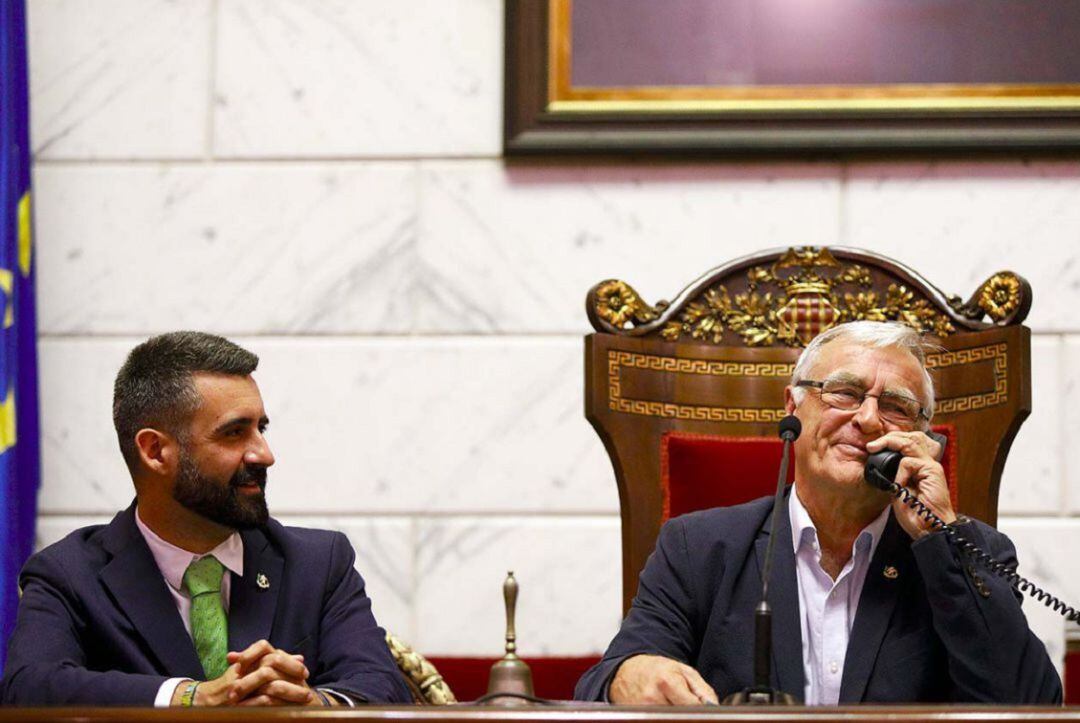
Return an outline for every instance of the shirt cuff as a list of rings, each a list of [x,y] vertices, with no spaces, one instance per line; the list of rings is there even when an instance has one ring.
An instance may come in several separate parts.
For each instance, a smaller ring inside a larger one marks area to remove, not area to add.
[[[356,707],[356,702],[350,695],[325,687],[319,687],[315,689],[333,697],[340,702],[341,705],[352,708]]]
[[[165,681],[159,689],[154,701],[154,708],[170,707],[173,696],[177,688],[182,683],[192,680],[188,678],[170,678]]]

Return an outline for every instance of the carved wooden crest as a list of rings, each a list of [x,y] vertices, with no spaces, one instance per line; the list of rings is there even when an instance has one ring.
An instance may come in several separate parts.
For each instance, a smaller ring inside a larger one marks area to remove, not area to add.
[[[902,322],[925,334],[946,337],[960,331],[1022,323],[1031,306],[1031,288],[1025,279],[1008,270],[989,277],[965,303],[957,296],[947,296],[909,268],[883,256],[841,247],[793,247],[754,254],[709,271],[670,302],[646,303],[632,287],[620,280],[606,280],[592,287],[587,298],[587,312],[596,331],[633,336],[657,336],[668,341],[692,340],[711,344],[802,347],[821,332],[844,322],[862,320]]]

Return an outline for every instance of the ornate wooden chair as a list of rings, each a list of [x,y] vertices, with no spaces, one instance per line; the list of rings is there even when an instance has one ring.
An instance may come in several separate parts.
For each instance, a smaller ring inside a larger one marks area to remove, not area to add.
[[[1031,288],[1022,277],[1004,270],[985,281],[967,301],[943,294],[913,270],[882,256],[854,249],[809,247],[771,250],[747,256],[706,272],[673,299],[649,305],[624,281],[606,280],[589,290],[586,311],[596,332],[586,336],[586,415],[604,443],[616,472],[622,519],[624,613],[636,591],[638,575],[653,548],[661,525],[668,517],[704,507],[735,504],[773,493],[781,449],[776,430],[783,413],[783,392],[802,347],[820,331],[851,320],[898,320],[934,337],[941,348],[927,357],[938,395],[933,427],[950,437],[944,462],[955,509],[996,525],[999,482],[1009,446],[1030,410],[1030,330],[1021,324],[1030,309]]]

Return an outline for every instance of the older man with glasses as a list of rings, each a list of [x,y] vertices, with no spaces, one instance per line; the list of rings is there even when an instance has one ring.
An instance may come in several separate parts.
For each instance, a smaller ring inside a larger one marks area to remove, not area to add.
[[[786,492],[778,520],[771,593],[775,629],[801,635],[802,660],[774,659],[773,682],[809,705],[864,702],[1060,703],[1061,682],[1040,641],[1030,632],[1016,593],[1004,580],[974,568],[931,524],[890,495],[863,481],[867,455],[887,448],[903,453],[896,482],[917,495],[932,512],[1012,569],[1016,566],[1015,549],[1008,539],[989,526],[954,514],[940,458],[941,446],[926,434],[934,407],[934,384],[926,369],[924,343],[915,331],[898,323],[854,322],[825,331],[806,346],[785,392],[785,410],[799,419],[803,430],[795,444],[795,484]],[[761,593],[761,552],[769,536],[774,500],[770,497],[735,507],[701,511],[668,521],[640,578],[640,587],[627,618],[601,661],[578,682],[577,698],[625,704],[708,704],[751,685],[753,611]]]

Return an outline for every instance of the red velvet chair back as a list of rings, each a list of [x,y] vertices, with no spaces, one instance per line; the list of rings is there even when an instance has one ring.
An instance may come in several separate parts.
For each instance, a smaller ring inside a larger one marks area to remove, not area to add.
[[[698,510],[742,504],[763,496],[775,494],[782,453],[782,442],[777,438],[749,437],[728,437],[679,432],[664,432],[661,437],[661,492],[663,497],[662,522],[679,515]],[[951,425],[933,425],[932,430],[945,436],[947,441],[942,461],[953,504],[957,504],[955,428]],[[787,484],[794,482],[794,451],[792,451],[787,477]]]
[[[783,416],[783,392],[802,347],[819,332],[852,320],[899,320],[934,338],[940,349],[927,355],[937,391],[934,425],[949,437],[945,462],[955,509],[996,525],[999,480],[1010,444],[1030,408],[1030,331],[1021,324],[1030,307],[1030,286],[1013,272],[999,272],[982,284],[967,301],[944,294],[912,270],[882,256],[847,248],[772,249],[710,270],[669,302],[646,303],[625,281],[607,280],[591,288],[586,309],[595,332],[586,337],[586,414],[609,452],[619,490],[622,522],[624,612],[636,590],[638,574],[652,550],[661,524],[670,516],[705,507],[734,504],[774,493],[780,453],[776,425]]]

